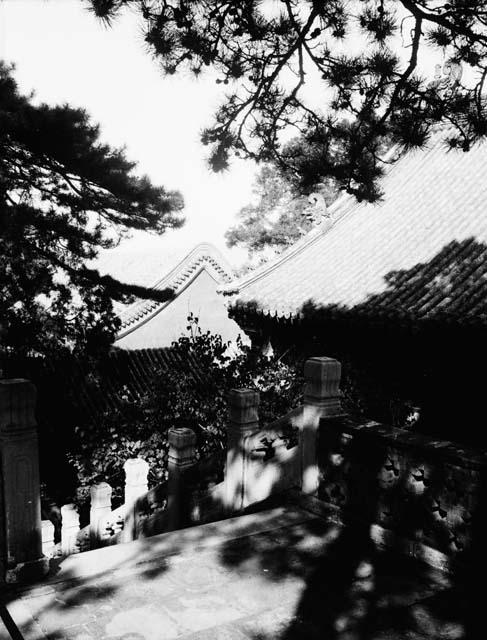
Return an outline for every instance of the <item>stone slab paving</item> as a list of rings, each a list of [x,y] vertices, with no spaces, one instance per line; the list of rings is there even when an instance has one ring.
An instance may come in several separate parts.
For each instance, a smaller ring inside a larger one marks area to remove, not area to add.
[[[43,584],[5,595],[4,613],[14,640],[197,640],[260,640],[310,638],[352,640],[366,637],[381,640],[422,640],[426,638],[462,639],[463,628],[455,617],[435,614],[430,603],[448,593],[451,585],[443,575],[405,560],[374,552],[359,540],[349,539],[342,529],[297,508],[281,508],[83,554],[66,559],[51,578]]]

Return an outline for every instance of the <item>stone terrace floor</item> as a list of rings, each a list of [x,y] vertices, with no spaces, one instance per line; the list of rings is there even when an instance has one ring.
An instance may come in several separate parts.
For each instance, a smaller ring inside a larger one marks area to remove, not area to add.
[[[288,506],[69,557],[60,564],[55,575],[40,585],[3,593],[1,639],[26,640],[161,640],[177,638],[183,640],[293,640],[297,639],[344,640],[390,640],[457,639],[466,637],[461,621],[457,593],[446,576],[415,561],[372,550],[367,540],[294,506]]]

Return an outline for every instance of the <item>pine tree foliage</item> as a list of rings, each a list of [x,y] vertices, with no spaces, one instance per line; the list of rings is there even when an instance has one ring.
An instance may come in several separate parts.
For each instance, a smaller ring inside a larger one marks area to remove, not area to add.
[[[131,229],[150,230],[159,233],[182,224],[182,197],[176,192],[167,192],[161,187],[152,185],[148,178],[133,175],[134,164],[127,160],[123,151],[99,142],[99,128],[90,121],[86,111],[65,105],[56,107],[34,103],[32,98],[20,94],[10,67],[0,63],[0,347],[11,352],[38,354],[57,354],[69,352],[91,352],[105,348],[111,343],[118,327],[118,321],[112,309],[112,299],[127,300],[132,296],[167,298],[171,292],[154,292],[135,286],[125,285],[88,267],[87,262],[95,258],[100,249],[112,247]]]
[[[145,39],[167,74],[189,68],[197,76],[206,66],[215,68],[219,82],[229,87],[227,97],[216,112],[213,124],[203,132],[202,141],[211,148],[210,161],[215,170],[225,169],[233,155],[274,162],[296,171],[305,185],[319,182],[325,176],[335,177],[344,189],[362,199],[374,200],[380,196],[379,182],[385,166],[379,152],[385,138],[409,147],[423,147],[435,123],[444,122],[451,125],[451,132],[444,135],[447,146],[467,150],[487,133],[487,120],[482,95],[487,74],[487,6],[482,0],[267,0],[89,0],[93,12],[110,22],[124,6],[139,11],[145,26]],[[290,156],[283,152],[282,133],[291,129],[304,140],[306,150],[314,150],[308,158],[297,150]],[[318,108],[305,97],[306,82],[313,75],[322,85],[323,106]],[[433,53],[445,61],[444,72],[427,78],[420,62]],[[469,84],[461,82],[461,66],[476,80]]]
[[[264,164],[257,173],[254,186],[255,202],[244,207],[238,212],[238,223],[227,231],[225,235],[228,246],[232,247],[236,246],[246,249],[249,255],[249,267],[255,266],[259,263],[278,254],[284,249],[292,244],[308,231],[317,220],[314,214],[317,207],[313,206],[308,195],[299,191],[296,185],[279,168],[271,164]],[[337,187],[331,180],[319,187],[317,193],[323,196],[323,204],[316,213],[320,217],[326,213],[326,206],[332,203],[337,194]]]

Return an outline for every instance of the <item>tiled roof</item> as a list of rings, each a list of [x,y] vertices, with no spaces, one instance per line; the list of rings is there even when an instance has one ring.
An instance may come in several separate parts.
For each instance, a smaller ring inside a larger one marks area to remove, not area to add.
[[[157,349],[141,349],[129,351],[118,349],[113,350],[99,365],[94,376],[84,363],[80,363],[73,369],[71,389],[73,404],[93,420],[99,418],[103,413],[119,409],[124,400],[137,402],[147,394],[155,380],[157,375],[163,372],[171,370],[187,370],[189,362],[194,375],[200,375],[196,362],[190,355],[187,360],[183,360],[176,350],[169,348],[159,348]]]
[[[39,358],[5,358],[3,364],[6,377],[26,377],[34,382],[38,388],[38,398],[40,403],[49,405],[49,411],[56,395],[61,398],[80,421],[88,419],[96,424],[106,413],[119,409],[125,401],[137,402],[147,394],[159,373],[171,370],[190,371],[192,375],[202,380],[201,368],[193,356],[181,356],[176,349],[167,348],[133,350],[113,349],[95,368],[83,361],[71,360],[64,363],[55,364]],[[45,414],[46,410],[41,410],[41,414]]]
[[[349,196],[343,196],[329,210],[331,216],[273,262],[224,288],[226,293],[233,296],[233,304],[253,307],[262,313],[283,317],[303,316],[303,310],[319,307],[359,310],[369,313],[399,314],[417,319],[430,318],[440,314],[462,318],[469,317],[487,319],[487,144],[478,144],[468,152],[445,150],[445,131],[437,131],[424,149],[407,152],[389,167],[382,183],[384,198],[378,203],[359,203]]]
[[[169,264],[166,256],[161,256],[159,252],[153,252],[130,254],[130,260],[125,256],[115,254],[99,267],[101,272],[107,272],[123,280],[153,288],[157,290],[172,289],[175,297],[184,290],[191,281],[204,269],[209,272],[218,284],[228,283],[232,280],[233,274],[232,268],[217,248],[208,243],[201,243],[185,256]],[[170,304],[171,300],[164,303],[148,300],[137,299],[132,305],[118,305],[116,309],[122,321],[122,325],[119,338],[123,337],[127,331],[131,331],[140,323],[159,312],[163,308]],[[116,269],[123,268],[123,273],[117,274]]]

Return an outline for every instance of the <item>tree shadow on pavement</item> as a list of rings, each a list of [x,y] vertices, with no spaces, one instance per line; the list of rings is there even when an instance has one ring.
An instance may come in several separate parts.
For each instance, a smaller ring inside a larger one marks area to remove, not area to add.
[[[168,566],[166,560],[154,553],[154,547],[149,540],[139,540],[136,548],[132,547],[126,558],[103,571],[103,563],[97,568],[96,563],[88,563],[90,570],[83,576],[76,568],[76,560],[82,563],[88,554],[83,553],[63,559],[52,559],[51,572],[47,579],[24,585],[3,585],[0,595],[0,615],[11,636],[15,640],[26,638],[30,640],[54,640],[78,637],[95,638],[108,637],[112,640],[144,639],[137,628],[126,629],[127,633],[108,634],[105,627],[123,613],[128,602],[131,608],[147,605],[147,589],[152,582],[166,573]],[[71,563],[67,569],[63,566],[65,562]]]
[[[345,503],[342,508],[343,517],[339,518],[332,508],[325,518],[319,517],[284,528],[228,542],[221,548],[220,563],[245,575],[260,576],[261,598],[265,601],[264,591],[276,589],[282,596],[271,619],[257,616],[252,624],[243,623],[242,629],[255,640],[312,640],[316,639],[337,640],[411,640],[447,638],[451,640],[464,640],[468,637],[464,622],[469,614],[459,575],[447,575],[414,558],[401,554],[401,548],[388,551],[378,548],[372,539],[371,528],[377,521],[377,516],[383,497],[378,479],[382,468],[388,460],[383,447],[367,448],[362,438],[356,438],[348,452],[348,459],[353,461],[346,469]],[[410,530],[424,525],[424,512],[419,501],[404,507],[404,525]],[[288,596],[284,585],[294,582],[301,586]],[[404,481],[412,470],[406,468],[403,472]]]

